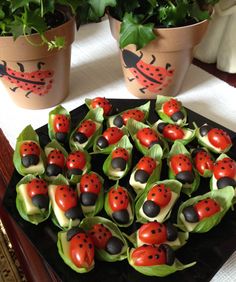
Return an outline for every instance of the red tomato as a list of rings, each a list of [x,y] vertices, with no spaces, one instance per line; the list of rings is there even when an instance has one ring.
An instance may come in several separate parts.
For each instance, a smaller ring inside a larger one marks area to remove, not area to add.
[[[153,244],[158,245],[167,241],[167,233],[165,225],[158,222],[148,222],[150,223],[146,223],[141,226],[138,231],[138,237],[143,243],[153,245]]]
[[[213,146],[222,150],[224,150],[231,146],[232,145],[232,141],[231,141],[230,137],[224,130],[216,128],[214,128],[209,131],[207,136],[208,136],[209,141]]]
[[[150,200],[155,202],[155,203],[161,207],[165,207],[170,201],[172,196],[171,189],[163,184],[159,184],[152,187],[149,191],[147,195],[147,200]]]
[[[198,203],[194,205],[194,208],[198,215],[200,221],[201,220],[205,218],[209,217],[220,211],[220,206],[215,200],[208,198],[204,199],[206,200],[202,200],[198,202]]]
[[[55,196],[55,200],[58,206],[62,211],[66,211],[73,207],[77,206],[78,201],[76,192],[70,187],[67,185],[59,185],[56,187]]]

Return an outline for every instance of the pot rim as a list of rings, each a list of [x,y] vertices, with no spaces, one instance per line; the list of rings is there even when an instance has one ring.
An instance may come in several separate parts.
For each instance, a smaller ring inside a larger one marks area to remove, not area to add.
[[[160,30],[163,31],[167,30],[171,30],[171,31],[183,29],[187,28],[191,28],[202,24],[202,23],[210,21],[208,20],[210,19],[207,19],[200,21],[193,24],[191,24],[175,27],[154,27],[153,30],[158,30],[156,31]],[[108,16],[109,17],[116,21],[120,23],[124,22],[122,21],[121,21],[114,17],[108,12],[110,11],[106,11],[106,12]]]

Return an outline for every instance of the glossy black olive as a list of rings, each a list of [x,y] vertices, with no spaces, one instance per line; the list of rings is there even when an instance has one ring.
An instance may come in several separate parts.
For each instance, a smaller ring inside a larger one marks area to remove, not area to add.
[[[146,183],[148,180],[148,179],[150,176],[146,171],[142,170],[136,170],[135,175],[134,173],[134,177],[135,181],[142,183]]]
[[[161,134],[163,131],[165,126],[169,124],[162,122],[157,125],[157,129]]]
[[[73,219],[78,219],[82,218],[83,214],[82,215],[82,211],[80,207],[81,206],[77,206],[69,209],[65,212],[65,216],[69,219],[75,220]]]
[[[112,168],[116,170],[123,171],[125,170],[126,166],[126,160],[120,157],[112,159],[111,164]]]
[[[113,255],[118,254],[121,252],[124,245],[124,244],[121,239],[118,238],[114,236],[112,236],[108,241],[106,245],[105,251],[106,250],[109,254]]]
[[[80,132],[75,132],[74,137],[75,141],[76,141],[81,144],[85,143],[88,139],[86,135]]]
[[[58,174],[62,174],[62,168],[57,165],[53,164],[49,164],[46,168],[46,175],[49,176],[57,176]]]
[[[65,143],[68,135],[68,133],[60,132],[56,132],[58,133],[55,133],[56,140],[61,143]]]
[[[118,127],[120,128],[124,125],[124,121],[122,117],[119,115],[117,115],[113,121],[113,124]]]
[[[204,125],[200,127],[199,132],[202,137],[208,134],[208,133],[211,128],[209,125]]]
[[[194,175],[192,171],[183,171],[185,172],[181,172],[176,175],[176,180],[177,180],[184,184],[189,183],[187,184],[192,184],[194,181]]]
[[[184,118],[184,114],[180,111],[179,111],[175,113],[171,116],[171,118],[174,122],[178,122],[177,121],[182,119],[183,120]]]
[[[173,264],[175,260],[175,254],[173,249],[167,244],[161,244],[159,248],[164,250],[166,254],[166,264],[169,265],[173,265]]]
[[[154,201],[148,200],[146,201],[145,201],[142,208],[145,215],[151,218],[155,217],[160,213],[160,209],[159,205],[157,205]]]
[[[76,235],[80,233],[85,233],[85,232],[82,228],[78,227],[73,227],[67,231],[66,235],[67,241],[69,241]]]
[[[191,223],[195,223],[199,221],[199,219],[198,215],[195,210],[193,206],[187,206],[189,207],[185,207],[182,212],[186,221]]]
[[[97,146],[101,148],[101,149],[105,148],[109,146],[109,144],[107,140],[104,136],[100,136],[97,140]]]
[[[166,223],[167,239],[169,241],[174,241],[176,240],[178,236],[178,232],[177,229],[172,223],[168,222]]]
[[[85,206],[94,206],[96,202],[97,198],[97,195],[95,193],[85,192],[83,193],[81,193],[80,196],[80,200],[82,205]]]
[[[49,204],[49,200],[48,196],[42,195],[43,194],[39,194],[37,195],[36,195],[31,198],[32,200],[33,205],[34,205],[41,209],[48,209]]]
[[[223,188],[227,186],[229,186],[236,187],[236,182],[233,178],[227,177],[223,177],[217,180],[217,185],[218,189]]]
[[[207,152],[202,148],[197,148],[193,150],[191,154],[193,159],[194,157],[195,159],[195,157],[198,153],[204,151],[202,152]]]
[[[69,179],[72,175],[82,175],[83,171],[80,169],[72,168],[74,169],[70,169],[67,171],[67,175]]]
[[[128,210],[124,209],[122,210],[116,211],[112,213],[112,216],[115,221],[120,224],[128,224],[130,220],[130,216],[129,215]]]
[[[33,165],[37,165],[39,162],[39,156],[35,155],[27,155],[23,157],[22,156],[21,161],[22,165],[26,168],[27,168]]]

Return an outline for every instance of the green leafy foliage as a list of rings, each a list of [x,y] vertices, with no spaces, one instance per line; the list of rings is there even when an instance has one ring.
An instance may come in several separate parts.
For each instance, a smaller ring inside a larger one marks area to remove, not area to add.
[[[80,2],[78,11],[79,17],[82,22],[97,21],[102,17],[107,9],[110,15],[122,22],[120,34],[120,47],[123,48],[129,44],[135,44],[139,50],[151,41],[156,38],[153,28],[160,27],[171,27],[184,26],[190,24],[196,23],[205,19],[208,19],[210,15],[206,7],[214,5],[219,0],[149,0],[145,1],[141,0],[131,0],[127,1],[121,0],[99,0],[101,1],[93,0],[81,0]]]
[[[41,36],[42,42],[41,44],[46,44],[49,50],[55,48],[62,48],[64,45],[64,38],[56,37],[52,40],[48,41],[44,34],[47,30],[51,28],[64,23],[67,19],[63,14],[59,16],[57,11],[63,6],[63,10],[66,6],[74,14],[78,5],[78,0],[24,0],[20,1],[16,0],[8,1],[10,0],[2,0],[0,4],[0,36],[11,36],[15,39],[22,35],[29,35],[37,33]],[[36,44],[32,42],[28,42],[34,45]]]

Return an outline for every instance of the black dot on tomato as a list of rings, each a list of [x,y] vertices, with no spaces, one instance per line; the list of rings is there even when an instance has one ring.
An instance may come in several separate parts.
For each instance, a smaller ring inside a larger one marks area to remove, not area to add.
[[[208,207],[205,208],[206,211],[210,211],[210,208]]]
[[[153,259],[153,256],[151,255],[148,256],[149,259]]]
[[[155,257],[157,259],[159,259],[159,254],[156,254]]]
[[[83,246],[83,244],[79,244],[79,247],[82,248]]]
[[[154,234],[157,232],[155,230],[151,230],[151,233]]]

